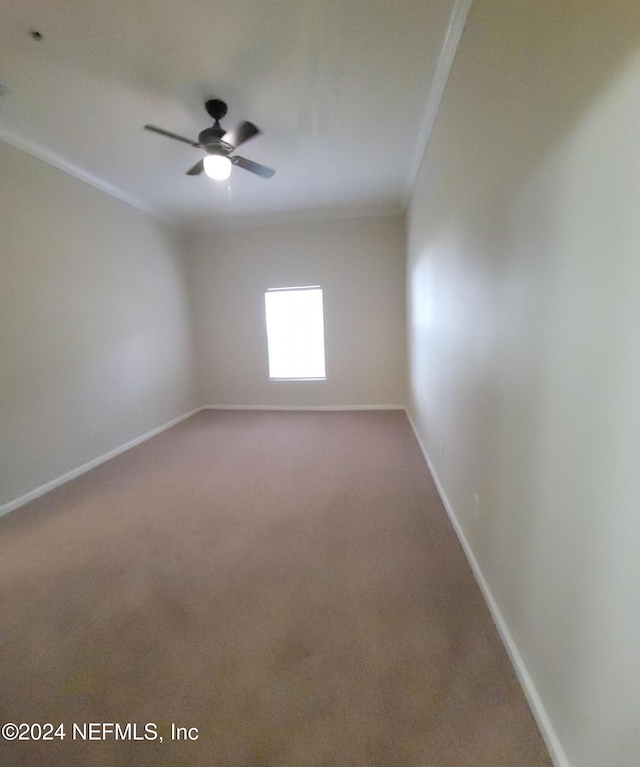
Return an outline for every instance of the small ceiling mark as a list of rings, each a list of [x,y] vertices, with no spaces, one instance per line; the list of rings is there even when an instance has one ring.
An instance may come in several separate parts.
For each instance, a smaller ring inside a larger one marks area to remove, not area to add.
[[[43,38],[43,34],[36,30],[31,30],[30,33],[31,38],[36,41],[41,41]]]

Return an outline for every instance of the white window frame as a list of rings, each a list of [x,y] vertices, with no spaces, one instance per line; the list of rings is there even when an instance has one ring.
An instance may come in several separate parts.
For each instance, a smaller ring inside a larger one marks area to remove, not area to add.
[[[306,286],[299,286],[268,288],[265,292],[265,327],[267,339],[267,362],[270,382],[296,382],[307,383],[322,382],[326,381],[326,348],[324,328],[324,293],[321,285],[310,285]],[[271,375],[271,362],[269,350],[269,328],[267,304],[267,296],[271,293],[298,292],[310,290],[320,291],[322,314],[322,343],[324,375],[312,377],[280,377]]]

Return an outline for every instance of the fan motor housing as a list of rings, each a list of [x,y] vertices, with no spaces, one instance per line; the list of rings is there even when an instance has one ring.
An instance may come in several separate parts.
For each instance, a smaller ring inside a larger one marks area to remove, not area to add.
[[[210,153],[214,153],[217,149],[217,153],[222,153],[227,154],[234,148],[222,140],[222,136],[225,135],[225,131],[219,127],[214,126],[203,130],[198,137],[199,143]]]

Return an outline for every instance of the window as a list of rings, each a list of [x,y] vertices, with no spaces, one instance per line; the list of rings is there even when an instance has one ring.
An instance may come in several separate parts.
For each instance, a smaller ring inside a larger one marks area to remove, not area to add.
[[[270,379],[303,380],[325,380],[324,331],[322,289],[318,286],[303,287],[270,289],[265,292],[266,320]]]

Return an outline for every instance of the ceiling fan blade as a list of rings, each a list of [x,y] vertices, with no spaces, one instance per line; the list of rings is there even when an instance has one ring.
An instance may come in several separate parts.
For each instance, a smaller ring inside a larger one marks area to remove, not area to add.
[[[237,147],[248,140],[259,134],[260,130],[252,122],[245,121],[238,126],[235,131],[228,131],[223,137],[223,141],[233,147]]]
[[[159,134],[188,144],[194,147],[199,148],[200,144],[191,140],[181,136],[164,130],[154,126],[149,125],[145,125],[144,128],[148,130]]]
[[[233,164],[260,176],[264,178],[270,178],[275,174],[275,170],[262,165],[247,159],[240,156],[234,156],[229,158]]]
[[[185,174],[193,176],[201,174],[204,170],[204,165],[203,160],[201,160],[189,170]]]

